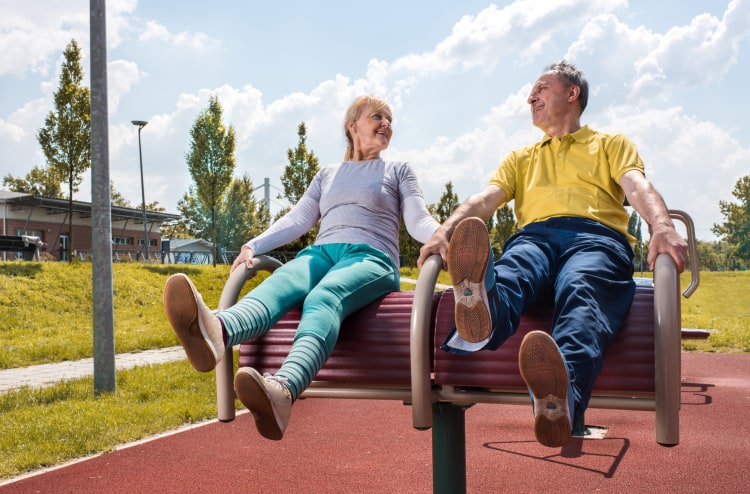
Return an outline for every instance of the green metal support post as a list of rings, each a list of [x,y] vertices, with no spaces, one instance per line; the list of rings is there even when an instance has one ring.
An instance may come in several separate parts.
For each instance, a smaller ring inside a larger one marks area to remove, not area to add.
[[[432,407],[433,422],[432,431],[433,483],[433,492],[437,494],[466,494],[466,453],[465,430],[465,412],[468,406],[445,403],[435,403]]]

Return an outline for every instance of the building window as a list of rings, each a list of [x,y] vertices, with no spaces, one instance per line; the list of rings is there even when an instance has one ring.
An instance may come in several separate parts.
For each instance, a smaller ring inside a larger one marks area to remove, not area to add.
[[[17,229],[15,235],[18,236],[26,235],[29,236],[34,236],[39,238],[43,238],[43,236],[42,231],[35,230]]]

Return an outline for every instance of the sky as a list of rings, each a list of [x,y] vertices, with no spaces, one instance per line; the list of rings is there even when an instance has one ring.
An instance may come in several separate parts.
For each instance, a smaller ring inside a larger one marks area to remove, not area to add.
[[[712,224],[723,222],[718,201],[737,201],[731,193],[738,178],[750,174],[750,134],[748,127],[747,79],[750,73],[750,0],[521,0],[492,3],[474,0],[383,0],[375,3],[337,0],[236,1],[163,1],[113,0],[106,2],[107,22],[109,173],[117,191],[137,208],[142,203],[138,135],[132,120],[148,121],[141,134],[145,199],[177,214],[177,202],[192,185],[185,158],[190,148],[190,128],[213,95],[218,97],[224,111],[224,123],[236,132],[236,176],[249,175],[261,200],[265,177],[271,184],[272,212],[288,205],[278,197],[288,150],[298,146],[297,125],[306,123],[307,145],[323,166],[344,159],[343,115],[351,100],[364,93],[389,100],[394,114],[394,135],[383,159],[409,162],[416,172],[428,203],[436,203],[450,181],[460,201],[485,188],[494,169],[509,151],[538,141],[543,133],[532,125],[527,98],[531,86],[547,65],[564,58],[578,65],[590,83],[590,100],[581,122],[601,131],[623,133],[635,142],[646,165],[646,174],[670,208],[686,211],[694,218],[697,238],[713,242]],[[85,0],[0,0],[0,176],[24,177],[34,167],[47,165],[36,136],[51,109],[66,45],[74,38],[80,47],[86,86],[90,84],[89,2]],[[92,196],[89,172],[74,198],[88,202]]]

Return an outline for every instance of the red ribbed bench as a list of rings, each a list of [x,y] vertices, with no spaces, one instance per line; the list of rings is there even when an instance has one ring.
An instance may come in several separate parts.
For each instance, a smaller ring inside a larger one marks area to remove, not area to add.
[[[442,264],[439,256],[432,256],[421,269],[415,291],[388,294],[349,317],[343,323],[337,344],[331,356],[302,397],[350,398],[399,400],[412,406],[413,427],[422,430],[433,429],[433,471],[435,492],[461,492],[465,490],[465,410],[475,403],[530,404],[530,398],[518,371],[517,354],[523,334],[536,329],[550,331],[551,307],[535,307],[524,314],[518,332],[498,349],[461,356],[440,351],[439,346],[453,326],[453,290],[434,291]],[[665,446],[679,443],[680,371],[681,336],[679,277],[672,259],[665,254],[657,258],[653,283],[638,283],[634,299],[625,322],[608,351],[589,407],[656,411],[656,441]],[[239,366],[252,366],[261,372],[276,372],[289,351],[299,319],[300,310],[291,310],[263,338],[243,343],[239,348]],[[231,421],[235,415],[232,352],[217,368],[217,390],[219,421]],[[235,303],[245,281],[259,270],[271,271],[281,264],[276,260],[261,255],[253,270],[238,269],[231,274],[218,307],[225,308]],[[687,297],[698,287],[697,257],[692,220],[683,212],[671,211],[672,217],[686,223],[693,281],[683,294]],[[583,424],[577,424],[577,433],[583,433]]]

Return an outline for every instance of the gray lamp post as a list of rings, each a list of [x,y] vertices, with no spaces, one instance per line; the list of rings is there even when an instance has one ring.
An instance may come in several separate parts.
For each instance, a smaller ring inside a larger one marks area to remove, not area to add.
[[[148,244],[149,246],[147,227],[147,218],[145,198],[145,191],[143,173],[143,166],[141,144],[141,129],[146,126],[148,122],[138,120],[134,120],[130,123],[138,127],[139,160],[140,164],[141,189],[142,195],[143,222],[144,228],[144,239],[145,259],[147,263],[150,263],[148,251]]]

